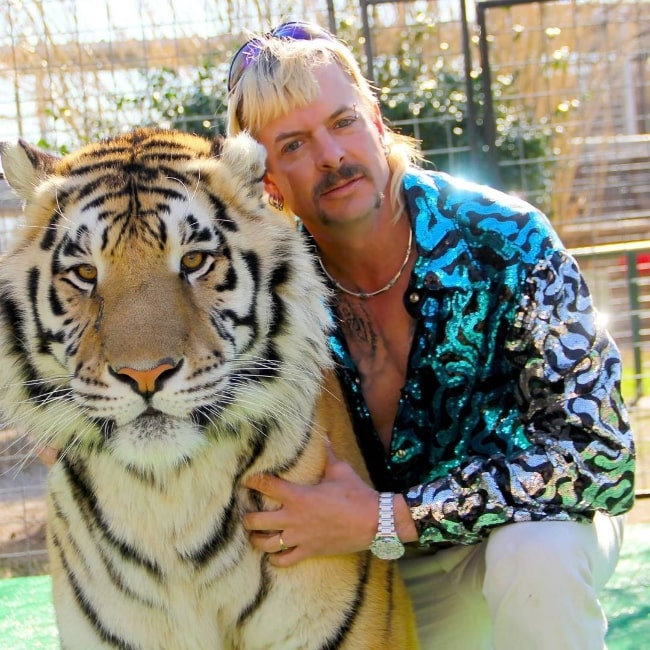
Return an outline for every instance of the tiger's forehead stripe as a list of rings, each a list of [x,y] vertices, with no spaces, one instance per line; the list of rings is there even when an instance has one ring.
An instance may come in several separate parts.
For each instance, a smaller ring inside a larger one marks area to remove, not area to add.
[[[91,234],[87,225],[84,224],[75,231],[74,238],[68,235],[65,236],[59,245],[59,250],[63,255],[71,257],[79,257],[90,253],[90,238]],[[58,256],[53,259],[58,259]]]
[[[185,218],[180,228],[180,240],[182,244],[201,243],[209,242],[218,239],[222,239],[219,235],[214,223],[209,226],[201,224],[191,212]]]
[[[100,222],[104,223],[101,249],[107,251],[126,235],[143,237],[163,247],[167,241],[168,230],[163,220],[179,209],[184,214],[178,228],[183,231],[187,242],[209,241],[215,237],[215,230],[205,225],[199,226],[199,220],[194,213],[196,206],[193,200],[197,194],[198,174],[191,172],[187,174],[171,168],[162,170],[135,165],[117,165],[113,167],[99,166],[100,175],[89,183],[83,185],[75,197],[74,191],[68,190],[65,203],[60,207],[63,212],[68,204],[77,205],[80,214],[91,214]],[[207,210],[215,210],[217,214],[208,214],[212,223],[226,213],[225,205],[216,197],[211,195],[204,203]],[[111,224],[121,222],[121,229],[112,235],[107,230]],[[80,231],[72,237],[78,241],[81,235]],[[184,225],[187,220],[191,224],[188,229]],[[65,253],[74,253],[69,247]],[[200,188],[202,197],[205,193],[204,189]]]
[[[144,130],[138,130],[133,132],[111,138],[87,147],[66,157],[63,162],[65,176],[74,173],[84,173],[87,167],[92,168],[100,162],[104,164],[117,163],[122,164],[126,161],[142,160],[151,162],[156,165],[160,165],[164,161],[186,161],[198,158],[210,158],[215,153],[209,141],[199,139],[189,136],[181,141],[169,138],[162,134]]]
[[[236,232],[240,230],[236,220],[229,215],[225,205],[221,199],[215,194],[208,192],[207,197],[210,202],[212,209],[213,218],[219,226],[231,232]]]
[[[145,134],[142,138],[137,132],[108,141],[108,147],[101,143],[66,158],[65,171],[68,181],[59,192],[59,207],[64,214],[68,204],[75,203],[83,214],[99,210],[95,216],[102,222],[126,220],[132,214],[142,219],[163,217],[171,214],[170,201],[189,202],[199,187],[209,206],[211,220],[224,229],[236,233],[239,229],[236,220],[230,217],[221,199],[202,178],[211,173],[201,167],[201,160],[215,160],[216,149],[207,142],[191,137],[182,142],[170,141],[166,136]],[[201,230],[191,229],[190,241],[209,241],[215,234],[207,228]],[[148,207],[143,209],[141,201],[136,212],[135,207],[139,193],[147,198]],[[54,243],[54,233],[42,243],[47,249]],[[51,226],[58,227],[61,217],[52,214]],[[130,197],[136,200],[129,205],[121,204]],[[144,230],[155,231],[159,228],[148,226]]]
[[[81,211],[84,212],[101,207],[114,200],[136,195],[140,193],[145,194],[151,197],[158,196],[166,200],[171,201],[175,200],[184,201],[187,199],[187,193],[181,192],[169,187],[157,186],[149,186],[135,182],[131,179],[126,179],[122,187],[111,192],[103,192],[98,196],[89,201],[82,206]],[[155,207],[168,208],[167,204],[161,203]]]

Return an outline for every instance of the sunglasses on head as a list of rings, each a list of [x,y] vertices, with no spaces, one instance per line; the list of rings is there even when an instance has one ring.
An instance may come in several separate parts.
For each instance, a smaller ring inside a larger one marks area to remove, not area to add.
[[[265,34],[265,38],[274,38],[292,40],[311,40],[318,39],[335,40],[334,36],[326,30],[315,24],[299,21],[294,21],[281,24]],[[242,45],[233,57],[228,74],[227,89],[229,93],[239,81],[244,72],[258,57],[262,47],[262,40],[256,37]]]

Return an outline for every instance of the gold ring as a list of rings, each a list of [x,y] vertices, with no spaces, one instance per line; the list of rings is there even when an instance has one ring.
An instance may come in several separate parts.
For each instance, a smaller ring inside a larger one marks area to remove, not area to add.
[[[282,535],[282,533],[279,533],[279,537],[280,547],[278,552],[282,552],[286,550],[288,548],[285,544]]]

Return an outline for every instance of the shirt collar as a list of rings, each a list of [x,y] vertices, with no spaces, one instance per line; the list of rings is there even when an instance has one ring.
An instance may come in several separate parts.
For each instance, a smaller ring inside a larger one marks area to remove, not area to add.
[[[459,205],[463,192],[458,193],[452,185],[452,179],[444,174],[428,172],[415,168],[406,173],[403,182],[407,210],[411,220],[418,248],[418,258],[414,271],[416,287],[430,290],[441,289],[466,289],[482,280],[483,275],[472,254],[459,223]]]

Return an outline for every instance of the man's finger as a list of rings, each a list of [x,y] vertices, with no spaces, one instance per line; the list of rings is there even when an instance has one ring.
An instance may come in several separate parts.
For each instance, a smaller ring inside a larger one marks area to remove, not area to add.
[[[333,448],[328,438],[326,446],[327,456],[328,463],[329,462],[337,460],[338,460],[338,458],[334,452]]]
[[[249,477],[244,483],[244,487],[254,490],[272,498],[277,498],[282,492],[283,485],[287,482],[271,474],[260,474]]]
[[[282,516],[281,511],[261,511],[257,512],[251,512],[243,515],[243,524],[245,529],[249,531],[274,532],[282,529]]]
[[[250,538],[251,544],[255,547],[269,554],[282,552],[287,550],[289,548],[283,538],[281,537],[283,533],[280,531],[270,531],[266,532],[257,532],[251,533]]]
[[[286,568],[293,565],[306,558],[303,552],[301,552],[300,547],[295,547],[279,553],[270,553],[268,556],[268,560],[273,566]]]
[[[59,454],[59,450],[55,448],[48,446],[44,446],[38,445],[35,447],[35,451],[42,463],[48,467],[52,467],[56,463]]]

